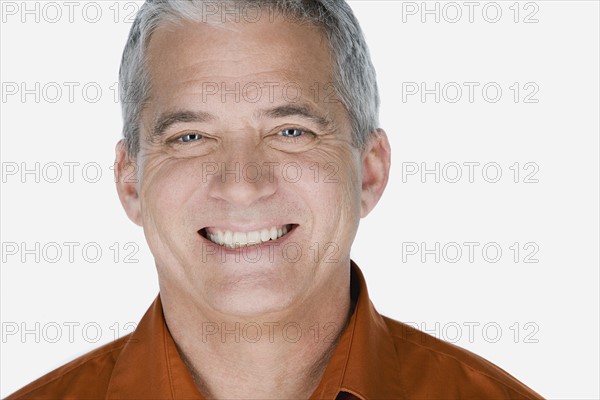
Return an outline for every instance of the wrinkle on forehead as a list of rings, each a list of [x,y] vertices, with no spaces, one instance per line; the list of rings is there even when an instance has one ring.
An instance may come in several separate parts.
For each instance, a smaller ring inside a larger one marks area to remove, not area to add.
[[[299,24],[276,18],[273,22],[266,21],[257,23],[239,22],[230,22],[211,25],[201,22],[192,22],[186,21],[176,25],[169,23],[159,27],[151,37],[148,49],[149,62],[151,66],[171,68],[190,68],[203,67],[216,62],[231,69],[232,64],[243,66],[251,59],[266,72],[273,69],[284,70],[289,69],[293,72],[303,72],[307,67],[313,67],[326,65],[327,81],[331,81],[332,57],[325,34],[320,27]],[[199,52],[189,52],[189,46],[197,48]],[[241,68],[235,75],[248,71]],[[198,53],[202,54],[202,59],[198,58]],[[228,49],[225,54],[222,49]]]

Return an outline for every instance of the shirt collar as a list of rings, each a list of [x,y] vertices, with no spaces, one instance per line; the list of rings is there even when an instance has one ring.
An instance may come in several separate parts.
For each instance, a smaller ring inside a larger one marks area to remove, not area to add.
[[[363,400],[380,399],[404,399],[406,396],[400,383],[400,370],[393,339],[382,316],[376,311],[368,296],[365,279],[357,265],[351,260],[351,297],[355,307],[347,326],[342,334],[320,382],[312,397],[320,399],[335,399],[340,391],[348,392]],[[165,321],[159,294],[123,348],[115,364],[105,399],[203,399],[197,389],[190,374],[180,356]]]
[[[160,295],[158,295],[123,348],[115,364],[105,399],[203,399],[196,387],[191,376],[179,354],[174,341],[165,322]]]
[[[312,398],[329,398],[334,399],[339,391],[344,391],[352,394],[360,399],[368,400],[377,399],[403,399],[407,398],[400,382],[400,368],[393,339],[382,316],[377,312],[369,298],[365,279],[361,271],[355,263],[351,260],[351,298],[356,304],[352,315],[345,330],[340,339],[323,376],[322,380]]]

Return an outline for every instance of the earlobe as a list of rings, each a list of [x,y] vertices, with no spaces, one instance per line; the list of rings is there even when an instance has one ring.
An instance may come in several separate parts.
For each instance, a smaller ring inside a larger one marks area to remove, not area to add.
[[[137,225],[142,226],[138,188],[138,173],[136,160],[132,159],[128,153],[126,141],[123,139],[117,143],[115,150],[116,156],[114,168],[114,175],[118,194],[122,205],[129,218]]]
[[[391,162],[391,148],[385,131],[380,128],[370,134],[361,156],[362,164],[362,181],[361,204],[361,219],[369,214],[378,202],[382,195],[388,181]]]

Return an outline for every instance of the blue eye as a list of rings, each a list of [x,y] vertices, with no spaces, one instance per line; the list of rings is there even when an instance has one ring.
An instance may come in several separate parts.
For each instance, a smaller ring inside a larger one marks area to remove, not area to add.
[[[292,138],[301,136],[304,132],[302,130],[294,128],[287,128],[289,129],[285,129],[279,132],[282,136]]]
[[[201,135],[197,133],[190,133],[180,137],[179,140],[180,140],[185,143],[194,141],[198,140],[202,138],[202,135]]]

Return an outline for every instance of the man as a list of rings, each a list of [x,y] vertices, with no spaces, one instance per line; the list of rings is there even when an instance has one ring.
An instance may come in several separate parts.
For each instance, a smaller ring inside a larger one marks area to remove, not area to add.
[[[128,217],[143,228],[158,270],[160,293],[133,333],[64,365],[13,394],[9,399],[34,398],[182,399],[203,398],[234,399],[278,399],[541,398],[537,394],[494,365],[466,351],[433,338],[378,314],[369,300],[365,281],[357,265],[350,260],[350,251],[360,220],[374,208],[387,184],[391,150],[385,132],[377,127],[378,99],[375,75],[360,28],[348,5],[341,0],[222,2],[148,0],[139,12],[126,45],[120,72],[125,137],[116,147],[117,191]]]

